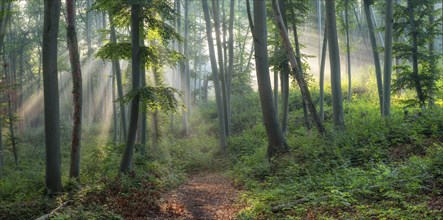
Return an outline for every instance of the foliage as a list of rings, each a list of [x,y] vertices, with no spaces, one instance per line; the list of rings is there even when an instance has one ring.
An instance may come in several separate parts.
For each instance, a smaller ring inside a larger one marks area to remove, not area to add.
[[[436,83],[441,77],[441,70],[437,65],[438,61],[442,55],[433,48],[436,37],[442,33],[441,29],[442,19],[441,14],[439,9],[433,8],[437,1],[433,0],[425,0],[421,1],[410,1],[414,11],[414,18],[416,33],[412,32],[412,27],[409,21],[409,17],[408,6],[403,4],[396,4],[394,10],[394,34],[397,39],[406,39],[394,43],[393,48],[393,53],[397,58],[402,60],[402,63],[394,68],[398,73],[394,78],[393,85],[393,92],[397,92],[406,89],[416,89],[416,80],[421,84],[425,101],[427,105],[432,105],[435,99],[435,95],[438,89]],[[414,74],[410,64],[412,57],[413,46],[412,39],[412,34],[417,34],[418,70],[418,79]],[[417,99],[409,99],[406,104],[409,106],[420,104]]]
[[[136,90],[132,90],[123,97],[117,100],[126,103],[128,103],[136,97],[138,97],[144,109],[148,109],[152,111],[157,110],[162,110],[166,112],[169,111],[175,111],[178,106],[178,101],[175,96],[175,94],[181,94],[177,89],[170,87],[157,87],[147,86]]]
[[[243,198],[248,206],[239,213],[239,219],[304,219],[308,218],[329,219],[360,219],[364,218],[389,219],[423,219],[442,218],[443,214],[438,205],[433,205],[433,201],[441,197],[441,169],[442,163],[441,132],[440,128],[443,124],[441,109],[421,110],[411,109],[405,114],[404,110],[398,107],[393,108],[392,117],[388,122],[378,116],[378,107],[370,102],[377,97],[368,98],[367,94],[362,94],[359,99],[354,99],[346,109],[347,124],[345,131],[333,131],[333,126],[328,123],[328,135],[324,139],[312,134],[306,134],[301,123],[291,125],[287,142],[291,148],[290,153],[274,158],[270,161],[265,160],[266,142],[263,128],[259,125],[230,138],[229,142],[230,158],[232,165],[232,175],[236,182],[246,188]],[[274,212],[270,208],[283,204],[284,209]],[[291,112],[301,110],[292,108]]]

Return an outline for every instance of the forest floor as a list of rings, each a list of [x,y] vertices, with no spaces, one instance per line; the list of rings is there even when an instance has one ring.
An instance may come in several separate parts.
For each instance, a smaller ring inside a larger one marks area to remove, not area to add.
[[[240,194],[239,190],[235,188],[231,180],[227,177],[220,173],[198,173],[190,176],[188,181],[174,190],[168,193],[164,198],[160,206],[160,212],[157,218],[178,219],[222,219],[224,220],[235,219],[236,214],[242,207],[239,198]]]

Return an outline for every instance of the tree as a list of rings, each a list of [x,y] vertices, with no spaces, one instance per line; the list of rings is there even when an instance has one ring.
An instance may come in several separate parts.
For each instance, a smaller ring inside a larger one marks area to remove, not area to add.
[[[60,136],[59,117],[59,104],[58,81],[57,57],[58,36],[60,12],[60,0],[44,0],[44,22],[42,55],[44,92],[45,127],[46,153],[46,183],[47,193],[51,195],[62,191],[61,174]]]
[[[115,77],[117,82],[117,86],[118,98],[123,98],[123,94],[122,75],[119,60],[117,59],[112,59],[112,66]],[[126,112],[126,108],[123,102],[119,102],[120,108],[121,127],[123,135],[123,139],[126,140],[127,136],[127,131]],[[116,32],[114,23],[112,17],[111,13],[109,13],[110,25],[110,37],[111,43],[112,43],[116,44],[117,42]]]
[[[227,114],[230,114],[227,107],[228,103],[227,92],[226,71],[225,66],[225,62],[223,54],[221,36],[219,12],[220,14],[219,5],[219,1],[217,0],[212,0],[213,14],[214,21],[214,25],[216,40],[218,64],[219,73],[221,82],[221,88],[223,104],[224,118],[223,118],[225,125],[225,130],[226,136],[229,136],[229,126],[230,128],[229,122],[227,119]]]
[[[215,56],[215,52],[213,40],[212,35],[212,28],[210,16],[208,3],[206,0],[202,0],[202,4],[206,26],[206,32],[209,52],[212,72],[212,76],[214,85],[216,99],[217,107],[218,121],[219,139],[220,147],[222,152],[226,152],[227,143],[226,140],[226,131],[224,117],[223,102],[221,92],[221,88],[219,78],[219,74],[217,66],[217,61]]]
[[[303,100],[307,106],[312,117],[314,121],[316,127],[320,134],[324,134],[325,130],[316,110],[310,94],[308,86],[304,78],[301,65],[301,60],[297,60],[291,45],[289,38],[281,13],[279,6],[276,0],[272,0],[272,5],[274,12],[275,18],[285,50],[293,71],[301,92]],[[297,38],[296,33],[295,26],[294,24],[295,38]]]
[[[393,22],[394,24],[393,15],[393,0],[386,0],[385,28],[385,46],[384,53],[385,51],[384,60],[384,77],[383,84],[384,82],[383,91],[383,117],[390,117],[390,106],[391,86],[392,64],[392,48],[393,36],[392,38],[393,30]]]
[[[80,172],[80,160],[81,138],[81,131],[82,109],[82,78],[77,36],[76,32],[75,23],[75,0],[66,0],[67,28],[67,41],[69,52],[72,71],[73,87],[73,105],[74,109],[73,114],[73,126],[71,146],[71,158],[70,171],[69,176],[72,178],[79,178]]]
[[[343,128],[344,126],[343,105],[341,85],[339,48],[338,43],[336,23],[335,0],[327,0],[326,3],[326,19],[328,28],[327,32],[328,38],[329,53],[331,73],[331,83],[332,97],[333,117],[334,125],[338,128]]]
[[[348,94],[347,101],[349,102],[351,101],[352,93],[352,81],[351,67],[351,63],[350,44],[349,23],[349,17],[348,13],[349,9],[349,0],[345,0],[345,22],[346,42],[346,53],[348,81]]]
[[[377,83],[377,88],[379,99],[380,111],[383,116],[383,90],[382,73],[379,55],[377,45],[375,34],[374,22],[373,22],[371,14],[371,10],[370,5],[371,7],[371,1],[369,0],[364,0],[364,9],[366,17],[367,27],[368,25],[369,34],[374,62],[376,79]]]
[[[251,21],[251,29],[253,33],[255,53],[256,73],[261,106],[265,126],[268,139],[268,145],[267,156],[270,158],[287,150],[287,146],[276,114],[269,74],[269,65],[267,45],[267,35],[268,35],[266,18],[267,14],[266,9],[266,1],[254,1],[253,4],[254,9],[253,18],[253,27]]]
[[[135,91],[140,88],[140,22],[140,5],[134,2],[131,6],[131,29],[132,61],[132,90]],[[128,130],[128,134],[126,142],[126,146],[122,158],[120,166],[120,173],[127,173],[131,166],[134,148],[137,127],[139,108],[139,95],[136,94],[133,98],[131,102],[130,116],[130,120]]]

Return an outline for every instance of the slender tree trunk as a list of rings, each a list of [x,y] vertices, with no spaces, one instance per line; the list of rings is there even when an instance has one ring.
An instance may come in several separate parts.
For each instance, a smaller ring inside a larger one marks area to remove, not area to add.
[[[415,22],[414,11],[413,5],[411,0],[407,0],[407,4],[409,19],[411,33],[412,43],[411,52],[413,72],[412,73],[414,83],[416,91],[420,104],[421,107],[424,107],[425,103],[425,99],[423,91],[419,74],[418,65],[418,32],[416,28]]]
[[[14,157],[14,161],[17,168],[18,166],[18,154],[16,144],[16,139],[14,131],[14,121],[13,112],[14,110],[12,105],[13,93],[13,84],[14,84],[13,80],[12,71],[11,70],[8,74],[8,70],[7,65],[3,65],[4,72],[7,84],[8,93],[7,97],[8,109],[8,123],[10,138],[11,139],[12,151]],[[3,63],[7,64],[9,62],[6,60],[6,56],[4,52],[3,55]],[[13,61],[10,57],[9,67],[13,65]]]
[[[281,69],[280,75],[281,79],[282,107],[282,131],[285,136],[287,135],[288,126],[289,104],[289,75],[290,71],[288,58],[287,60],[286,56],[280,64],[280,71]],[[279,1],[279,6],[282,12],[282,18],[285,25],[287,28],[287,17],[285,11],[286,6],[285,1]],[[285,50],[284,46],[281,46],[280,48],[281,52]]]
[[[145,110],[141,111],[141,124],[140,128],[141,130],[140,134],[141,138],[141,147],[140,151],[142,155],[145,155],[146,151],[147,135],[147,112],[148,111]],[[146,72],[145,63],[143,60],[140,64],[141,87],[145,87],[147,86],[146,79]],[[141,34],[140,42],[140,46],[143,47],[145,46],[144,41],[145,36],[144,33],[144,29],[143,25],[140,25],[140,36]]]
[[[89,73],[89,79],[88,77],[89,83],[88,82],[89,87],[87,89],[87,103],[89,104],[89,108],[87,108],[87,116],[86,114],[87,122],[89,123],[93,122],[94,112],[92,112],[96,109],[95,104],[93,77],[91,65],[89,65],[88,68],[87,72]],[[92,21],[93,23],[91,11],[92,5],[92,4],[91,0],[86,0],[86,5],[87,9],[86,16],[86,30],[87,52],[87,60],[90,61],[89,59],[91,58],[93,54],[92,45]]]
[[[118,137],[118,119],[117,115],[116,96],[115,90],[116,86],[115,83],[116,85],[116,74],[114,68],[112,68],[113,72],[112,79],[112,97],[113,115],[113,142],[116,143],[117,143]]]
[[[42,63],[43,65],[44,97],[45,115],[45,129],[46,151],[46,173],[45,178],[47,193],[51,195],[58,193],[62,191],[61,174],[60,134],[59,119],[59,101],[58,84],[57,55],[57,48],[60,11],[60,0],[44,0],[44,21]]]
[[[383,117],[390,117],[390,106],[391,86],[392,64],[392,44],[393,40],[392,36],[393,30],[393,0],[386,0],[386,4],[385,25],[385,46],[384,53],[385,51],[384,60],[384,88],[383,95],[384,93],[383,100]]]
[[[232,84],[232,79],[234,68],[234,32],[235,4],[235,0],[231,0],[230,3],[230,15],[228,31],[228,53],[229,57],[228,60],[227,81],[227,112],[226,116],[228,123],[228,134],[232,133],[231,132],[231,106]]]
[[[372,51],[373,55],[375,70],[379,100],[381,114],[383,115],[383,90],[382,73],[379,55],[376,41],[374,25],[372,19],[370,11],[370,0],[364,0],[364,7],[366,18],[367,23],[369,31],[369,35],[372,47]]]
[[[276,112],[277,118],[279,115],[278,111],[279,107],[279,95],[278,91],[279,85],[279,81],[278,83],[279,76],[277,68],[274,68],[273,73],[274,78],[272,79],[274,80],[273,91],[274,104]],[[277,45],[274,48],[274,53],[277,53],[278,48]],[[278,36],[276,32],[275,36],[276,40]]]
[[[112,60],[112,67],[115,73],[116,80],[117,82],[117,86],[118,98],[123,98],[123,94],[122,75],[119,60]],[[126,112],[126,108],[124,103],[119,101],[120,109],[121,127],[123,135],[123,140],[126,140],[127,136],[127,131]],[[117,40],[115,26],[113,22],[112,16],[110,13],[109,17],[110,23],[110,34],[111,42],[113,43],[117,43]]]
[[[2,130],[3,122],[2,124],[3,119],[0,114],[0,179],[3,175],[4,158],[3,155],[4,155],[3,142],[3,134],[2,132],[3,128]]]
[[[345,16],[346,36],[346,47],[347,63],[346,61],[347,66],[348,84],[348,94],[347,101],[350,102],[352,97],[352,82],[351,63],[350,44],[349,24],[349,17],[348,13],[349,9],[349,0],[345,0]]]
[[[297,63],[299,68],[297,68],[298,73],[295,73],[301,75],[303,78],[305,74],[302,67],[301,55],[300,48],[300,44],[298,38],[297,26],[296,25],[294,21],[292,23],[294,33],[295,49],[295,53]],[[302,98],[302,106],[304,114],[304,122],[307,129],[309,132],[311,129],[311,125],[309,119],[308,111],[307,107],[307,103],[303,97]]]
[[[319,84],[320,90],[320,119],[323,123],[324,119],[324,80],[325,70],[326,56],[328,39],[327,30],[327,26],[325,26],[325,29],[323,39],[322,50],[321,54],[320,73],[320,77],[319,81],[320,85]]]
[[[160,133],[159,130],[159,125],[158,110],[155,110],[152,114],[152,148],[154,152],[158,152],[158,142]],[[154,82],[154,86],[158,86],[159,76],[160,78],[158,71],[156,67],[153,68]]]
[[[213,75],[213,79],[215,90],[216,101],[217,105],[218,121],[219,132],[220,146],[222,152],[226,152],[227,149],[226,132],[224,117],[223,102],[221,93],[221,89],[217,65],[217,61],[215,56],[215,52],[212,35],[212,27],[210,18],[208,2],[206,0],[202,0],[202,5],[204,13],[205,20],[206,26],[206,32],[209,52],[212,71]],[[206,83],[206,90],[207,88],[207,81]]]
[[[221,90],[222,94],[223,106],[224,116],[223,120],[225,124],[226,136],[229,136],[229,129],[230,125],[229,124],[226,115],[230,114],[227,109],[227,90],[226,75],[224,65],[222,45],[221,36],[220,26],[219,9],[219,1],[217,0],[212,0],[213,11],[214,21],[214,27],[216,35],[216,42],[218,54],[217,54],[219,70],[220,74],[221,86],[222,86]]]
[[[331,84],[333,108],[333,115],[334,125],[338,128],[343,129],[344,125],[343,106],[340,71],[340,62],[338,41],[337,34],[336,22],[335,7],[335,0],[326,1],[326,14],[328,30],[327,32],[328,36],[329,53],[331,69]]]
[[[266,16],[267,18],[266,5],[265,1],[253,1],[254,11],[253,15],[254,19],[254,25],[252,29],[255,47],[255,57],[257,80],[260,99],[264,122],[268,139],[268,148],[267,153],[268,159],[272,157],[287,150],[287,146],[280,126],[273,101],[272,91],[269,73],[269,67],[267,43],[267,33],[268,35]]]
[[[132,55],[132,86],[133,91],[139,90],[140,85],[140,19],[139,15],[141,6],[137,4],[133,4],[131,7],[131,33]],[[132,162],[135,140],[137,129],[138,116],[139,108],[139,94],[132,98],[131,104],[130,121],[126,143],[126,145],[120,166],[120,173],[126,173],[130,170]]]
[[[286,52],[288,59],[292,67],[296,80],[298,84],[303,98],[307,104],[310,114],[314,121],[316,127],[320,134],[325,134],[325,129],[319,118],[318,114],[313,103],[307,84],[304,79],[303,75],[299,74],[301,71],[297,69],[302,68],[298,64],[289,38],[285,24],[284,24],[280,10],[276,0],[272,0],[272,5],[274,12],[275,17],[274,17],[278,27]]]
[[[185,59],[182,66],[182,68],[183,66],[181,79],[182,89],[185,94],[184,97],[184,101],[186,108],[186,112],[184,108],[182,114],[183,132],[186,136],[187,135],[189,134],[189,130],[188,117],[188,113],[190,110],[189,100],[190,94],[190,88],[188,84],[189,66],[189,15],[188,1],[185,0],[184,11],[184,36],[185,40],[184,41],[184,49]]]
[[[77,33],[76,35],[75,20],[76,15],[75,12],[75,0],[66,0],[67,22],[67,41],[69,52],[72,71],[72,75],[73,89],[72,93],[73,95],[73,126],[71,146],[71,152],[70,177],[78,179],[80,175],[80,160],[81,138],[82,102],[82,78],[80,60],[78,48]]]

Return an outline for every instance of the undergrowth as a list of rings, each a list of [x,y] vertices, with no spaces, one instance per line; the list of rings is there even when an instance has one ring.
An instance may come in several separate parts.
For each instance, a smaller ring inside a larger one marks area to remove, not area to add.
[[[378,106],[370,103],[370,98],[360,97],[345,106],[346,127],[344,131],[335,131],[330,121],[326,118],[327,136],[321,137],[313,132],[309,132],[303,127],[302,118],[289,117],[290,125],[287,140],[290,149],[288,153],[270,159],[266,158],[267,143],[265,130],[262,124],[258,123],[250,129],[230,138],[229,147],[231,166],[231,174],[237,185],[242,186],[246,189],[242,197],[247,205],[238,215],[238,219],[443,219],[442,175],[443,159],[443,109],[437,108],[425,110],[413,109],[393,108],[391,118],[386,120],[379,116]],[[303,115],[301,107],[291,109],[291,115]]]

